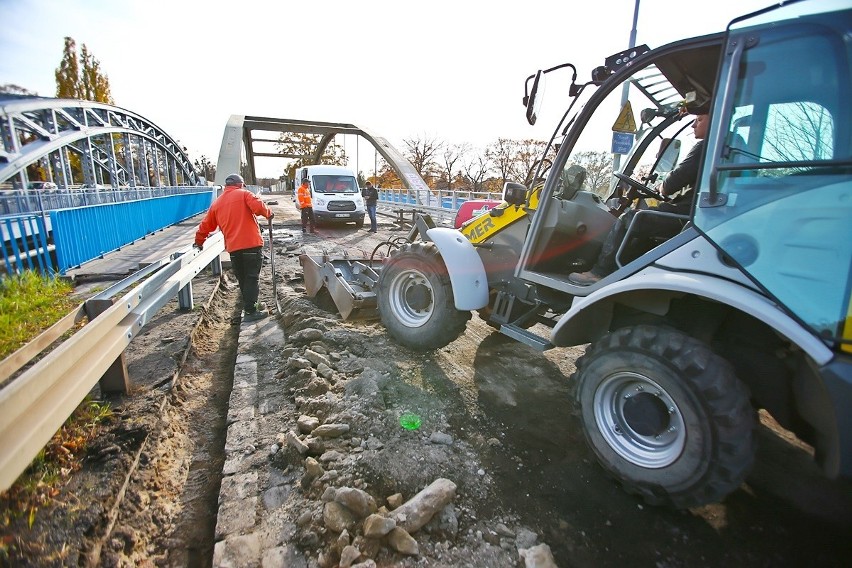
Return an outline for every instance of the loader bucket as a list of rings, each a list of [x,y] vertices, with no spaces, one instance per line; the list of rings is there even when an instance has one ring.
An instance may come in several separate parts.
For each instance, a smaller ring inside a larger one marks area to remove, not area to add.
[[[378,319],[376,295],[373,290],[378,280],[378,273],[365,263],[344,258],[332,259],[325,255],[318,257],[302,254],[300,258],[304,276],[306,292],[309,297],[315,297],[323,287],[327,289],[343,319]]]

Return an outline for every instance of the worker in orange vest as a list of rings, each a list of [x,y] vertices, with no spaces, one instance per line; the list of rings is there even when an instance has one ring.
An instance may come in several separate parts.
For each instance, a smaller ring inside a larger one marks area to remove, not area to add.
[[[308,226],[311,234],[315,232],[315,220],[312,203],[309,181],[306,176],[297,190],[297,200],[301,213],[302,232],[305,233]]]

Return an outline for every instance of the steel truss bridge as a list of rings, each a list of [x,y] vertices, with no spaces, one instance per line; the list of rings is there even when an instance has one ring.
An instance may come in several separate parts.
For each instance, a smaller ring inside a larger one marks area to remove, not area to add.
[[[0,99],[2,138],[0,153],[0,182],[12,182],[12,188],[27,188],[28,183],[36,179],[55,183],[58,187],[69,188],[86,184],[91,186],[134,187],[197,185],[200,180],[189,158],[178,144],[160,128],[140,115],[112,105],[80,100],[2,95]]]

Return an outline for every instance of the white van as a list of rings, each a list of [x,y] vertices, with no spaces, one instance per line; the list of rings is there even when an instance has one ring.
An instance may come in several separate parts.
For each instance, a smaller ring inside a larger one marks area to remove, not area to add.
[[[312,165],[298,168],[295,173],[294,186],[294,197],[304,178],[309,179],[314,213],[317,223],[326,222],[355,222],[358,228],[363,227],[366,208],[354,172],[346,167],[327,165]],[[299,208],[298,199],[295,206]]]

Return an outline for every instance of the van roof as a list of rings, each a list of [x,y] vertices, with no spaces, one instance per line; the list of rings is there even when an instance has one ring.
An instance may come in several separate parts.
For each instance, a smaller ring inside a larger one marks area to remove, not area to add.
[[[311,165],[300,168],[300,170],[308,169],[309,174],[322,173],[333,173],[340,174],[347,173],[355,176],[354,171],[350,168],[342,166],[332,165]]]

